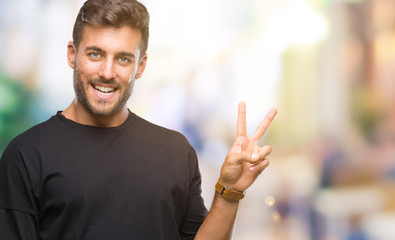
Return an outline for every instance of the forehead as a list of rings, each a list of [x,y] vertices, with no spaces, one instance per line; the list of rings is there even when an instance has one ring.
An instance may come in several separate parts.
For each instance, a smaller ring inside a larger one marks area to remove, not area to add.
[[[98,47],[106,51],[130,51],[135,52],[139,46],[141,39],[141,34],[139,30],[132,28],[128,26],[116,27],[105,27],[101,26],[97,27],[95,26],[87,25],[84,26],[82,38],[79,47],[82,51],[85,48],[93,46]]]

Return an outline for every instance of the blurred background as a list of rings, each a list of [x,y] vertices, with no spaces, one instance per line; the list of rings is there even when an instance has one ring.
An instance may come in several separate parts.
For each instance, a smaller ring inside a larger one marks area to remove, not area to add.
[[[395,239],[395,102],[395,0],[204,0],[196,1],[174,0],[144,0],[151,15],[151,34],[148,51],[148,64],[144,75],[137,83],[128,107],[135,113],[153,122],[183,132],[198,152],[203,181],[202,186],[206,207],[210,206],[222,162],[235,136],[235,126],[238,102],[242,100],[247,103],[248,134],[252,134],[270,107],[277,107],[280,112],[260,144],[272,144],[271,164],[249,190],[240,207],[234,235],[235,240],[273,239],[296,240],[314,239],[381,240]],[[83,0],[0,0],[0,154],[12,138],[33,125],[47,119],[59,110],[64,110],[73,100],[72,73],[66,62],[66,46],[71,37],[73,23]]]

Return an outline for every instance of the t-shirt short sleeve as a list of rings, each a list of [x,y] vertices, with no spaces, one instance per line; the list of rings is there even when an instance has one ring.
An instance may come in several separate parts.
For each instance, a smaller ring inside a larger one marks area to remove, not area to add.
[[[29,176],[24,163],[21,151],[19,151],[15,140],[7,147],[0,160],[0,233],[1,239],[16,239],[25,240],[37,239],[37,220],[35,203],[30,181]]]
[[[199,228],[207,215],[208,212],[204,204],[203,198],[201,196],[201,175],[199,169],[197,157],[195,152],[191,146],[190,148],[189,154],[190,168],[190,175],[191,177],[189,186],[188,199],[185,216],[182,224],[179,230],[180,235],[181,239],[185,240],[194,239],[195,236]]]

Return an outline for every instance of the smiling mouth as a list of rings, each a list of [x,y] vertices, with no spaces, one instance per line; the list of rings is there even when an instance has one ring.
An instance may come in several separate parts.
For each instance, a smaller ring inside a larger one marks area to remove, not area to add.
[[[107,96],[107,97],[112,95],[117,89],[112,87],[106,87],[98,85],[93,85],[92,83],[92,86],[94,89],[98,94],[103,96]]]

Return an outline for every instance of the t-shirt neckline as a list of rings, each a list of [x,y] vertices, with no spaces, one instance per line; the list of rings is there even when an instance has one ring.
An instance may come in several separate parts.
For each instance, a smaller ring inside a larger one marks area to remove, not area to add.
[[[62,113],[62,111],[58,111],[54,117],[54,118],[59,120],[62,123],[70,127],[81,130],[87,131],[91,131],[97,133],[112,133],[121,131],[130,126],[133,122],[135,118],[135,114],[133,113],[128,109],[129,114],[128,115],[127,119],[120,125],[115,127],[104,127],[88,125],[81,124],[65,117]]]

